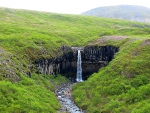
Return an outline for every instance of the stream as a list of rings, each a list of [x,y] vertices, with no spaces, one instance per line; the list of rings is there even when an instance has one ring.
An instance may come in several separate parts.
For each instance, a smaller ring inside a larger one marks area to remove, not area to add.
[[[59,113],[63,113],[61,112],[66,113],[84,113],[86,112],[81,109],[75,104],[71,95],[71,88],[73,84],[72,83],[68,83],[66,84],[65,84],[55,90],[55,92],[59,101],[61,105],[61,109],[57,112]]]

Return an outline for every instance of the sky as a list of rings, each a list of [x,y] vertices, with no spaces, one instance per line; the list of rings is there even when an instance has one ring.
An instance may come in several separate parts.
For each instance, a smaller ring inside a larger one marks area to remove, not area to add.
[[[0,7],[14,8],[17,9],[25,9],[41,11],[51,12],[67,14],[81,14],[81,13],[89,10],[95,8],[103,6],[120,5],[137,5],[144,6],[150,8],[150,0],[0,0]]]

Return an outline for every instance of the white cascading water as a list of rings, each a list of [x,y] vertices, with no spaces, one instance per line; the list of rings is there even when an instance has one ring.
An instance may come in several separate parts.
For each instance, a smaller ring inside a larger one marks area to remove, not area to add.
[[[78,54],[77,67],[77,74],[76,81],[78,82],[82,82],[83,81],[82,78],[82,68],[81,64],[82,62],[81,57],[81,53],[79,49],[78,50]]]

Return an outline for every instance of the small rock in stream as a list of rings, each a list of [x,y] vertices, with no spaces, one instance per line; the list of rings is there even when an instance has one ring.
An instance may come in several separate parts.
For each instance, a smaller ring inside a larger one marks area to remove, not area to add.
[[[68,84],[65,84],[57,89],[56,88],[55,92],[62,107],[58,113],[61,112],[66,112],[67,111],[69,113],[86,113],[84,112],[79,108],[78,109],[78,105],[77,107],[72,99],[71,92],[71,88],[72,84],[70,83],[66,83]]]

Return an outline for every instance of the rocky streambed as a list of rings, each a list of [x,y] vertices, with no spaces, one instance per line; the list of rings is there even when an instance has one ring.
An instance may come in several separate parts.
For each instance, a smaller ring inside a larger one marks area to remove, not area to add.
[[[57,112],[59,113],[63,112],[72,113],[84,113],[86,112],[81,109],[75,104],[71,95],[71,87],[73,83],[68,83],[66,84],[65,84],[56,89],[55,92],[59,101],[61,105],[61,109]]]

